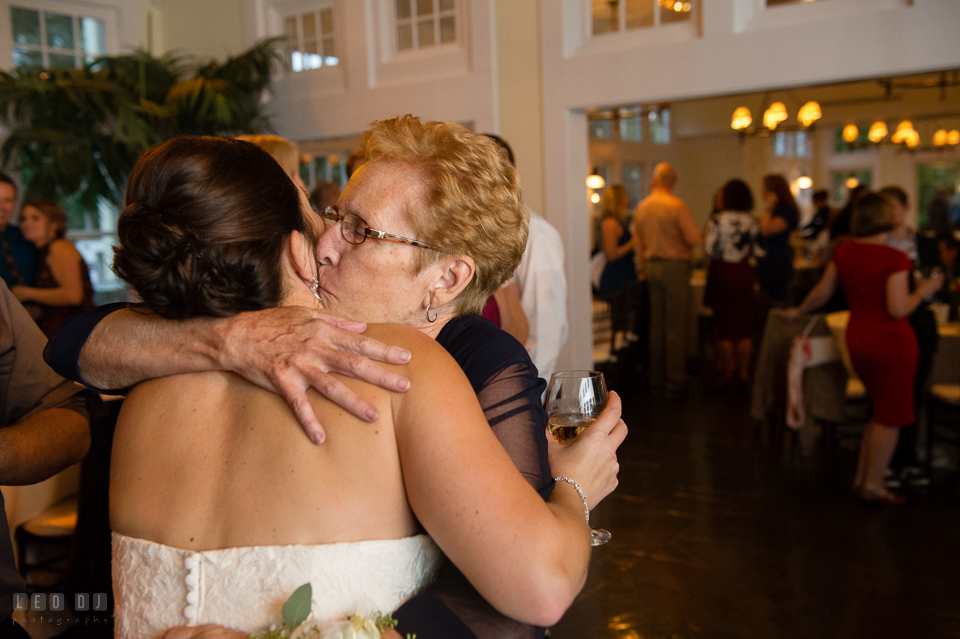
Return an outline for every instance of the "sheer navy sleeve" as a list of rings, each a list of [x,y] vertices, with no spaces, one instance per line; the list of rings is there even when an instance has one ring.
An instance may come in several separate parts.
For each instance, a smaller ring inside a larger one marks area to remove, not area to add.
[[[523,346],[510,335],[478,316],[469,316],[452,320],[442,330],[437,340],[454,358],[464,371],[471,383],[490,426],[520,472],[544,499],[548,498],[554,483],[550,473],[545,435],[547,416],[540,400],[545,387]],[[442,567],[437,581],[424,592],[410,600],[395,613],[400,633],[416,633],[418,638],[537,639],[544,637],[544,629],[524,624],[504,616],[487,603],[453,564],[447,560]]]
[[[98,323],[111,313],[129,306],[125,303],[114,303],[98,307],[74,317],[62,324],[56,335],[48,342],[43,354],[44,359],[51,368],[61,376],[67,379],[82,383],[93,390],[107,394],[124,394],[127,389],[100,389],[87,384],[82,378],[79,368],[79,358],[83,347]]]

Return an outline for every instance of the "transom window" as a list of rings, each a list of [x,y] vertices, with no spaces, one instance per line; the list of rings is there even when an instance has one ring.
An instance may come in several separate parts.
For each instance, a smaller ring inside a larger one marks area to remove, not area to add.
[[[680,22],[689,22],[697,0],[591,0],[592,14],[592,35],[621,32],[636,29],[653,27]]]
[[[330,66],[337,66],[340,61],[337,53],[334,23],[334,11],[332,5],[290,15],[284,18],[285,29],[288,40],[288,50],[292,70],[296,72]]]
[[[455,43],[457,39],[456,10],[456,0],[395,0],[396,40],[398,51],[414,50]]]
[[[17,67],[75,68],[107,53],[106,24],[104,20],[86,16],[11,5],[10,12],[13,41],[13,64]]]

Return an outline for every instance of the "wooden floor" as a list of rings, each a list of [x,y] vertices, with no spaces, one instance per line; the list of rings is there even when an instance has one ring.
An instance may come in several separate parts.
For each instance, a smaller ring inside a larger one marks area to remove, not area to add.
[[[691,639],[696,638],[767,639],[882,638],[913,639],[960,637],[960,506],[948,470],[939,470],[926,494],[913,494],[908,505],[897,508],[868,507],[854,501],[848,493],[856,455],[856,441],[841,451],[839,463],[831,474],[816,454],[790,462],[772,449],[769,436],[748,419],[749,392],[714,391],[712,375],[694,376],[687,397],[671,401],[644,394],[641,379],[615,375],[610,385],[624,397],[624,417],[631,431],[620,451],[620,488],[594,511],[591,523],[614,533],[612,543],[595,549],[589,580],[576,602],[551,633],[553,639],[615,638],[632,639]]]

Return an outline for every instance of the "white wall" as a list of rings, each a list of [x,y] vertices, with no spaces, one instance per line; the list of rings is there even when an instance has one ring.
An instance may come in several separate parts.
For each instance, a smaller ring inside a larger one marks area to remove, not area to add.
[[[289,74],[275,83],[273,99],[267,107],[279,134],[300,141],[353,136],[365,130],[371,121],[411,113],[429,120],[448,120],[472,125],[478,131],[493,131],[495,127],[493,52],[494,11],[490,0],[476,0],[461,5],[460,21],[462,38],[458,46],[396,55],[391,54],[390,31],[384,27],[386,13],[394,4],[385,0],[338,0],[334,3],[341,59],[339,66]],[[245,39],[247,45],[260,38],[281,33],[279,4],[270,0],[242,0],[244,9]]]
[[[588,231],[583,180],[587,166],[585,113],[587,107],[667,101],[915,72],[960,67],[960,41],[955,32],[960,20],[960,1],[918,0],[911,6],[901,0],[855,0],[808,3],[763,9],[759,0],[712,0],[703,3],[703,34],[700,38],[693,26],[680,25],[661,32],[589,37],[588,13],[580,0],[559,0],[542,4],[541,22],[543,50],[544,129],[552,134],[545,136],[546,215],[566,239],[570,286],[571,339],[559,365],[573,368],[591,365],[590,291],[586,273]]]
[[[244,42],[243,9],[242,0],[164,0],[160,2],[151,2],[148,10],[154,13],[154,28],[157,33],[154,50],[156,54],[171,52],[191,55],[201,59],[214,58],[222,60],[231,55],[239,54],[250,45]]]

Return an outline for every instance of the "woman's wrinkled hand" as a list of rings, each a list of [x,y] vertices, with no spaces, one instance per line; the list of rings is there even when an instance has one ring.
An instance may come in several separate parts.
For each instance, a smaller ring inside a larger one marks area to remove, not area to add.
[[[197,626],[180,626],[171,628],[165,632],[162,639],[249,639],[247,635],[241,632],[213,624],[205,624]]]
[[[596,421],[575,438],[563,443],[557,443],[547,431],[549,463],[554,476],[564,476],[576,481],[584,492],[591,510],[617,487],[619,467],[616,452],[627,435],[628,428],[621,418],[621,401],[618,394],[611,391],[607,397],[606,406]]]

